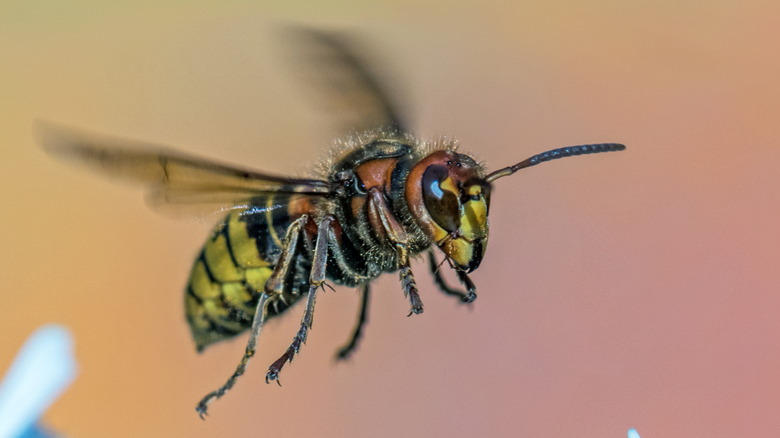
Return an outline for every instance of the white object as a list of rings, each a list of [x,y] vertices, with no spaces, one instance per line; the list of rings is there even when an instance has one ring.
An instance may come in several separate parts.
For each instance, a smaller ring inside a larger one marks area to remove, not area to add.
[[[69,331],[63,327],[55,325],[48,325],[40,328],[33,333],[22,347],[0,385],[0,438],[15,438],[35,424],[43,413],[60,395],[76,376],[77,368],[73,353],[73,341]]]

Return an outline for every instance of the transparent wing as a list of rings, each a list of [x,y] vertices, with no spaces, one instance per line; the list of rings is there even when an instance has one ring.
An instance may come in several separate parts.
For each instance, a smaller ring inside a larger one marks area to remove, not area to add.
[[[331,193],[330,185],[323,180],[282,177],[258,172],[186,155],[159,145],[104,136],[64,127],[44,122],[36,122],[35,132],[44,150],[49,154],[64,161],[84,166],[113,180],[124,181],[141,185],[147,189],[147,199],[151,207],[166,213],[200,217],[233,209],[245,209],[250,207],[281,208],[293,196],[325,197]]]
[[[383,70],[381,78],[369,69],[369,64],[366,60],[366,51],[360,50],[354,39],[344,34],[300,27],[284,27],[283,32],[285,40],[293,49],[294,72],[307,91],[311,91],[307,97],[337,125],[339,137],[349,132],[380,128],[393,128],[402,132],[406,132],[393,97],[388,92],[387,72]]]
[[[209,223],[213,223],[228,212],[235,210],[240,211],[240,215],[251,215],[287,207],[292,202],[310,195],[296,195],[268,192],[258,193],[243,197],[238,193],[234,192],[226,193],[199,193],[187,194],[179,191],[157,190],[147,192],[146,201],[150,208],[165,215],[180,218],[190,218],[200,220]]]

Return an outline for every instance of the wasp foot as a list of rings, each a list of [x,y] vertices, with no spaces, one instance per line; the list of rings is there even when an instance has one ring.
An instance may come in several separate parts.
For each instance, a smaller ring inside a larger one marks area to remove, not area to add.
[[[477,296],[477,294],[475,292],[471,291],[466,295],[462,297],[462,302],[465,303],[471,303],[476,300]]]
[[[308,331],[308,327],[304,324],[302,324],[301,328],[294,338],[292,343],[281,357],[274,362],[272,364],[269,368],[266,375],[266,383],[270,383],[272,381],[276,381],[281,386],[279,379],[279,374],[286,363],[292,361],[295,355],[299,353],[301,345],[306,342]]]

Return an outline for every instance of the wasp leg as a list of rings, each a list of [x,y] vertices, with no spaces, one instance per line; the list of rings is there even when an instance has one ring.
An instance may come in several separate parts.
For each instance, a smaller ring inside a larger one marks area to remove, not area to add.
[[[211,392],[201,399],[196,408],[196,409],[202,420],[207,414],[208,405],[215,399],[221,398],[224,394],[234,386],[235,382],[245,371],[247,364],[255,352],[257,340],[261,331],[267,312],[267,304],[269,297],[265,292],[261,297],[252,323],[250,335],[245,352],[240,362],[235,371],[227,381],[218,389]]]
[[[475,285],[465,273],[461,271],[456,271],[460,281],[466,288],[468,292],[464,292],[458,289],[450,287],[444,280],[439,269],[439,265],[436,260],[433,251],[428,251],[429,261],[429,266],[432,274],[433,274],[435,283],[445,294],[457,297],[464,303],[472,303],[477,297]]]
[[[267,308],[270,298],[277,293],[274,287],[263,293],[259,300],[251,326],[249,339],[243,356],[238,366],[226,383],[216,390],[211,392],[201,399],[196,408],[202,420],[207,414],[208,405],[214,400],[221,397],[233,387],[238,377],[244,374],[248,361],[255,355],[257,341],[267,314]],[[273,282],[283,285],[293,259],[297,249],[304,223],[309,219],[304,215],[299,218],[288,227],[282,252],[272,275],[266,283],[266,289],[269,289],[268,283]]]
[[[285,241],[277,262],[271,275],[266,282],[265,287],[265,292],[272,295],[279,295],[283,294],[285,289],[289,272],[294,263],[295,256],[297,255],[298,243],[302,234],[303,227],[309,219],[307,215],[302,215],[288,227],[285,237]]]
[[[337,352],[336,360],[343,360],[348,359],[355,349],[358,341],[361,337],[363,328],[367,320],[367,314],[370,292],[370,287],[369,283],[363,283],[361,289],[361,306],[357,324],[351,337],[349,342]]]
[[[399,274],[404,294],[409,298],[411,306],[410,312],[407,316],[414,314],[419,314],[423,312],[423,305],[419,295],[415,280],[410,266],[408,248],[409,248],[408,237],[402,225],[392,213],[384,196],[378,188],[373,188],[369,190],[369,220],[373,214],[378,219],[388,239],[394,244],[397,252],[399,269]]]
[[[330,246],[330,252],[331,256],[329,260],[329,264],[333,264],[348,278],[349,278],[356,283],[364,283],[373,280],[376,276],[367,275],[354,269],[347,260],[347,257],[336,235],[336,228],[340,226],[339,222],[334,218],[334,228],[331,233],[329,233],[328,241]]]
[[[309,281],[309,289],[307,297],[306,308],[302,319],[300,328],[286,352],[269,367],[266,376],[266,382],[270,384],[270,381],[275,380],[279,383],[278,376],[282,368],[287,362],[291,362],[293,358],[299,351],[302,343],[305,343],[308,333],[312,326],[313,316],[317,290],[324,284],[326,274],[329,234],[332,232],[331,225],[335,218],[329,215],[323,218],[318,227],[317,235],[312,262],[312,266]]]
[[[464,302],[469,303],[473,302],[477,297],[475,284],[471,280],[467,273],[463,271],[455,270],[460,282],[464,285],[467,291],[467,296],[463,300]]]

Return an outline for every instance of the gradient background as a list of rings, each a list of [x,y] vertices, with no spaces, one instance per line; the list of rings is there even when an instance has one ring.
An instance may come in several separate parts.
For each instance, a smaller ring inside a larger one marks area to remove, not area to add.
[[[38,325],[57,321],[75,333],[81,376],[44,417],[49,425],[71,437],[200,436],[546,436],[622,437],[633,426],[645,437],[772,436],[780,429],[780,345],[778,143],[780,5],[769,1],[559,1],[503,2],[339,1],[325,7],[309,2],[241,2],[145,1],[120,3],[10,0],[0,4],[0,332],[0,369],[6,369],[23,341]],[[616,140],[630,146],[626,152],[552,162],[500,181],[491,210],[492,237],[485,262],[473,276],[481,295],[471,310],[436,292],[423,263],[415,265],[426,313],[410,318],[395,275],[377,282],[364,344],[348,364],[334,364],[333,353],[348,337],[357,312],[357,294],[348,288],[320,295],[315,325],[301,356],[283,371],[283,388],[263,383],[266,367],[286,348],[298,326],[298,314],[268,325],[248,373],[226,397],[212,405],[208,422],[199,420],[193,409],[199,398],[225,381],[243,352],[244,338],[196,354],[183,318],[182,290],[192,260],[211,225],[162,217],[146,208],[139,192],[55,162],[41,152],[31,136],[32,120],[42,118],[123,136],[167,143],[189,152],[293,174],[331,143],[324,118],[313,111],[279,62],[272,26],[286,21],[358,29],[405,91],[415,133],[422,137],[452,136],[495,169],[551,147]]]

